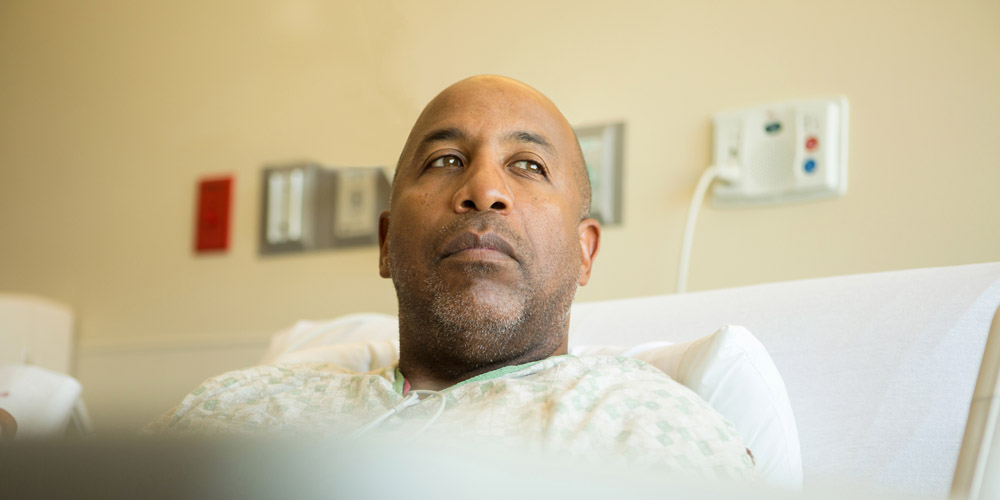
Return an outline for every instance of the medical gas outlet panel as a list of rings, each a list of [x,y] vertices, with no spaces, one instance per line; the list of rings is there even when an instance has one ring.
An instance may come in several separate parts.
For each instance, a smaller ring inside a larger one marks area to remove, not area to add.
[[[735,165],[740,173],[737,179],[727,182],[716,182],[713,188],[712,205],[719,207],[734,207],[790,203],[845,195],[847,187],[848,102],[845,97],[787,102],[747,109],[717,113],[714,117],[713,165]]]

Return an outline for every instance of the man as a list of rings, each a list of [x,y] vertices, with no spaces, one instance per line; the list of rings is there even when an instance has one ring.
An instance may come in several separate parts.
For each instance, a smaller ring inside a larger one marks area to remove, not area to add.
[[[525,84],[503,77],[481,76],[459,81],[433,99],[418,118],[401,153],[393,183],[389,210],[380,216],[380,276],[392,279],[399,299],[399,365],[361,375],[328,365],[303,364],[252,368],[210,379],[150,429],[155,430],[347,433],[358,430],[409,437],[430,424],[427,435],[480,443],[511,444],[523,449],[635,463],[670,470],[710,470],[728,477],[753,477],[752,464],[733,428],[698,397],[647,364],[624,358],[579,358],[566,355],[570,308],[577,286],[586,284],[600,243],[600,224],[588,217],[590,190],[583,157],[571,126],[551,101]],[[440,391],[422,400],[406,397],[411,392]]]
[[[495,76],[466,79],[446,89],[428,105],[414,126],[401,155],[393,185],[390,211],[383,214],[380,226],[381,276],[393,279],[399,301],[401,369],[414,388],[441,389],[493,369],[566,354],[570,307],[578,284],[586,284],[599,245],[600,225],[588,217],[590,196],[589,180],[578,143],[568,122],[548,99],[524,84]]]

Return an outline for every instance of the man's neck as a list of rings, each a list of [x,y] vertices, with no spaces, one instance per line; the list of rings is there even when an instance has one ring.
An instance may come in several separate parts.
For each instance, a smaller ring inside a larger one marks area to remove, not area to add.
[[[509,366],[514,366],[541,360],[553,356],[567,354],[567,343],[564,338],[563,343],[553,351],[546,349],[538,351],[533,350],[511,359],[500,362],[468,367],[464,369],[459,365],[448,363],[443,366],[440,361],[430,364],[421,363],[417,360],[411,360],[402,351],[399,366],[400,372],[410,384],[411,390],[442,390],[485,373]]]
[[[568,353],[569,304],[552,303],[551,307],[532,310],[525,314],[514,324],[500,324],[483,321],[476,324],[458,324],[453,321],[442,321],[438,316],[429,312],[429,304],[414,304],[421,307],[407,307],[401,301],[399,316],[400,361],[399,368],[414,389],[440,390],[493,370],[540,360],[553,356]]]

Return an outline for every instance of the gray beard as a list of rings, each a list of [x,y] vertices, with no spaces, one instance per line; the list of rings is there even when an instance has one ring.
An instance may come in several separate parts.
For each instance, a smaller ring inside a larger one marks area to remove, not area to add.
[[[519,290],[517,294],[518,301],[489,301],[474,297],[469,297],[470,293],[457,293],[444,290],[437,283],[427,283],[432,298],[430,310],[440,331],[447,334],[435,336],[435,340],[461,339],[465,359],[478,364],[490,364],[514,357],[516,353],[510,352],[517,333],[525,319],[525,309],[524,290]],[[437,349],[446,348],[442,344]],[[452,349],[459,346],[453,344]]]

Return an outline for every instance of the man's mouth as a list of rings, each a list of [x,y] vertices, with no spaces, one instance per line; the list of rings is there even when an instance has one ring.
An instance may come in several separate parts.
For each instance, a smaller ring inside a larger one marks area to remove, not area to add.
[[[448,241],[442,251],[442,260],[450,258],[479,261],[484,260],[512,260],[517,261],[513,248],[505,239],[493,232],[479,234],[466,231]]]

